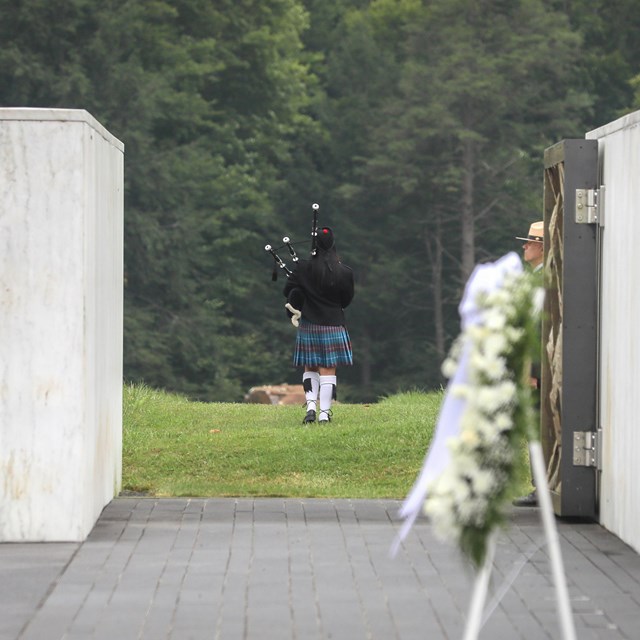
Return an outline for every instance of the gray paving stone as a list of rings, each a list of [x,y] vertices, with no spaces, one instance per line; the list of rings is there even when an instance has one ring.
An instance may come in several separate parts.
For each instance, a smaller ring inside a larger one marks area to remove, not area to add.
[[[108,504],[84,545],[0,545],[0,640],[144,639],[295,640],[372,640],[457,639],[462,636],[474,579],[472,568],[454,549],[436,540],[427,522],[420,520],[393,560],[388,551],[397,531],[398,500],[232,499],[163,499],[122,497]],[[596,524],[557,522],[575,624],[579,639],[633,640],[639,636],[640,558],[633,550]],[[490,597],[505,579],[513,581],[481,632],[481,640],[554,640],[561,636],[554,587],[537,509],[513,511],[511,526],[499,537]]]

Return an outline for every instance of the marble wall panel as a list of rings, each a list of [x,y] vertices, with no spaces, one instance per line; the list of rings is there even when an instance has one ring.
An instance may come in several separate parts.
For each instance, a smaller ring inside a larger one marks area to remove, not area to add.
[[[636,473],[640,456],[640,430],[637,425],[640,414],[640,300],[635,288],[640,276],[640,253],[638,246],[640,231],[640,110],[586,134],[587,139],[598,139],[601,184],[605,185],[604,208],[604,225],[600,231],[602,246],[600,359],[599,382],[600,425],[602,429],[602,469],[600,487],[600,523],[640,553],[640,482]]]
[[[77,541],[86,538],[101,511],[120,489],[122,428],[123,211],[123,145],[84,110],[0,109],[0,541]]]

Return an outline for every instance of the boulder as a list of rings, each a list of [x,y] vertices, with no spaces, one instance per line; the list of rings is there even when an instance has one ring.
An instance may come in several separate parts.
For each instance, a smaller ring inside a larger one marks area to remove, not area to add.
[[[245,394],[244,401],[248,403],[270,404],[277,405],[303,405],[305,402],[305,396],[302,384],[295,385],[283,383],[279,385],[265,385],[250,388],[247,394]]]

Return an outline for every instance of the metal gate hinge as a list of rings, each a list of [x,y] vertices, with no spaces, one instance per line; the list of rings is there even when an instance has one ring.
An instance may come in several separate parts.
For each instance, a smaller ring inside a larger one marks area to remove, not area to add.
[[[573,433],[573,465],[578,466],[595,467],[601,470],[601,430],[596,431],[585,431],[581,432],[577,431]]]
[[[605,188],[602,184],[599,189],[576,189],[575,212],[575,222],[578,224],[597,224],[602,227],[604,226],[604,198]]]

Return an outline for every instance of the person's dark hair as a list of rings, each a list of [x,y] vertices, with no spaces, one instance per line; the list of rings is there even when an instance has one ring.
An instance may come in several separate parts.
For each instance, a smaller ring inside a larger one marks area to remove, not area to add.
[[[335,238],[332,230],[328,227],[323,227],[318,232],[316,243],[316,255],[311,258],[311,274],[314,281],[321,290],[326,290],[336,285],[337,281],[337,265],[339,261],[335,246]]]

